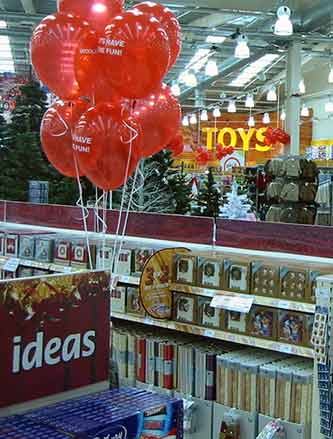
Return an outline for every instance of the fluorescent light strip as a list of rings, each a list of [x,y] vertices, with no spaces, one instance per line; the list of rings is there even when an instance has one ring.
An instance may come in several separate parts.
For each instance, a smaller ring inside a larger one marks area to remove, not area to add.
[[[235,87],[241,87],[247,84],[256,76],[262,71],[276,60],[280,56],[276,54],[267,54],[260,58],[256,61],[252,63],[241,72],[228,86]]]
[[[211,49],[201,48],[196,51],[196,52],[187,65],[186,64],[185,70],[190,69],[195,71],[196,72],[200,71],[201,69],[206,63],[210,55]]]
[[[4,35],[3,35],[1,36],[0,37],[0,72],[15,72],[15,68],[9,37]],[[7,27],[7,26],[6,22],[2,22],[0,19],[0,28],[4,28],[4,26]]]

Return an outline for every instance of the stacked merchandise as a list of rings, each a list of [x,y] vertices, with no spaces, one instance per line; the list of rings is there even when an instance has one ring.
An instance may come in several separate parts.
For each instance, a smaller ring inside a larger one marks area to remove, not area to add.
[[[311,423],[312,401],[313,361],[298,357],[289,357],[284,354],[252,348],[240,349],[225,343],[203,341],[197,337],[176,335],[166,332],[157,337],[152,332],[127,325],[113,328],[114,338],[113,354],[115,359],[120,358],[124,361],[119,366],[123,378],[131,378],[132,382],[137,381],[157,386],[164,389],[175,390],[185,395],[216,402],[228,407],[250,412],[258,412],[264,415],[300,424],[307,424]],[[161,345],[170,347],[172,355],[166,359],[159,354]],[[136,358],[136,369],[126,370],[126,358]],[[155,373],[159,374],[163,368],[167,380],[152,379]],[[150,355],[148,346],[152,343],[157,345],[155,355]],[[136,351],[131,350],[134,344],[126,350],[129,340],[136,340]],[[123,337],[122,346],[118,345],[119,333]],[[122,355],[118,354],[122,349]]]
[[[333,355],[332,340],[333,291],[333,275],[329,276],[322,276],[317,279],[316,294],[317,300],[315,314],[315,318],[312,336],[312,342],[314,347],[315,357],[315,361],[317,365],[317,380],[319,392],[320,412],[320,422],[321,432],[327,439],[332,438],[333,428],[333,390],[332,375],[333,371],[332,358]]]
[[[265,170],[268,175],[272,177],[272,181],[267,188],[267,200],[271,204],[266,215],[266,221],[275,222],[306,224],[314,225],[316,214],[316,205],[315,201],[318,187],[318,170],[316,165],[313,161],[298,157],[288,157],[286,158],[276,158],[266,163]]]
[[[312,400],[312,384],[313,366],[311,361],[296,357],[288,358],[280,354],[251,349],[244,349],[243,351],[226,354],[217,357],[217,402],[226,406],[250,412],[258,412],[267,416],[301,424],[309,424],[311,420]]]
[[[332,186],[333,178],[333,168],[319,168],[320,172],[319,177],[319,184],[317,193],[315,201],[319,206],[317,210],[316,221],[317,225],[329,226],[333,225],[333,184]]]
[[[0,420],[0,437],[27,438],[33,437],[28,433],[35,433],[34,438],[64,439],[70,437],[77,439],[117,438],[138,439],[151,439],[164,438],[181,439],[183,435],[183,402],[180,400],[137,389],[124,388],[111,391],[107,391],[67,401],[29,412],[24,415]]]

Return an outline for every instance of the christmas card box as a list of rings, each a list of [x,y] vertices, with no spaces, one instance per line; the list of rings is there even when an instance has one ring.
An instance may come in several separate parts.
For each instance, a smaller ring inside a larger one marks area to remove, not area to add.
[[[280,279],[279,272],[280,268],[278,266],[270,265],[260,262],[254,261],[256,262],[252,262],[251,290],[251,294],[269,297],[278,297],[280,289],[279,284]]]
[[[282,342],[294,344],[299,345],[304,345],[306,336],[306,325],[305,323],[306,315],[302,313],[293,312],[284,310],[280,310],[278,314],[278,340]]]
[[[35,236],[31,235],[21,235],[19,241],[19,257],[25,259],[30,259],[30,260],[34,259],[35,255]]]
[[[247,314],[234,311],[229,311],[225,311],[224,323],[223,327],[226,331],[244,334],[246,334],[247,330]]]
[[[35,242],[35,259],[40,262],[53,262],[54,254],[54,239],[49,237],[36,237]]]
[[[43,269],[33,269],[33,276],[36,277],[42,277],[47,275],[51,273],[47,270]]]
[[[208,258],[202,257],[198,257],[198,270],[197,268],[198,276],[198,285],[202,287],[220,289],[221,285],[223,266],[223,261],[218,259]]]
[[[19,241],[19,235],[10,233],[5,235],[5,247],[4,252],[5,256],[14,258],[18,257]]]
[[[193,324],[197,323],[197,303],[198,297],[189,294],[185,294],[173,292],[173,320],[181,322],[189,323]]]
[[[198,324],[206,327],[221,328],[222,319],[223,311],[222,309],[215,308],[210,306],[211,301],[212,299],[208,297],[198,297],[197,301],[198,303]]]
[[[111,311],[113,312],[122,313],[126,313],[126,299],[127,291],[126,287],[121,286],[117,286],[112,290],[111,295]]]
[[[225,289],[231,291],[243,293],[250,293],[250,284],[251,264],[246,262],[240,262],[229,260],[224,260],[224,275]]]
[[[270,308],[258,306],[253,306],[249,314],[248,323],[248,334],[251,336],[270,339],[275,340],[277,333],[276,329],[277,327],[277,310]]]
[[[306,297],[306,294],[308,286],[308,271],[297,267],[289,266],[284,266],[280,268],[280,296],[285,299],[291,300],[295,300],[304,301]]]
[[[142,272],[146,263],[153,254],[155,250],[149,249],[135,249],[133,252],[133,268],[132,273],[135,275],[141,275]]]
[[[127,314],[132,314],[144,317],[145,316],[145,312],[140,299],[139,293],[139,289],[134,287],[127,287],[126,309]]]
[[[72,243],[70,240],[66,239],[57,239],[55,243],[54,254],[54,262],[63,264],[64,265],[70,265],[71,261],[72,252],[71,251],[72,247]]]
[[[0,256],[3,255],[4,255],[5,241],[5,234],[6,233],[0,232]]]
[[[110,270],[111,268],[112,259],[113,251],[113,247],[109,245],[98,244],[97,248],[96,261],[96,269],[103,269]]]
[[[131,265],[132,255],[132,250],[128,249],[124,249],[119,253],[119,257],[116,269],[116,273],[120,275],[128,276],[131,275],[131,269],[132,263]]]
[[[77,240],[72,242],[71,251],[71,266],[75,268],[90,268],[90,261],[91,259],[92,269],[95,265],[96,255],[96,246],[93,244],[89,244],[89,248],[86,241]],[[88,256],[90,252],[90,257]]]
[[[5,270],[1,270],[1,279],[4,280],[8,280],[15,279],[16,277],[16,272],[9,271]]]
[[[183,284],[194,285],[196,278],[196,256],[189,254],[176,254],[174,258],[174,280],[176,283]]]

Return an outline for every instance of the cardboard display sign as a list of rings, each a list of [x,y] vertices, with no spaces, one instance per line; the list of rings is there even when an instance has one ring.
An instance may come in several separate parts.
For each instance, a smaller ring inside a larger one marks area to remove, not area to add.
[[[172,315],[172,293],[170,290],[170,285],[172,281],[173,273],[173,261],[175,254],[188,253],[189,250],[182,248],[172,248],[159,251],[150,257],[145,266],[140,281],[140,300],[146,312],[152,317],[158,319],[170,319]]]
[[[76,274],[48,276],[41,278],[14,280],[0,283],[0,408],[7,406],[85,386],[106,380],[108,376],[110,302],[109,297],[109,275],[104,272],[89,272]]]

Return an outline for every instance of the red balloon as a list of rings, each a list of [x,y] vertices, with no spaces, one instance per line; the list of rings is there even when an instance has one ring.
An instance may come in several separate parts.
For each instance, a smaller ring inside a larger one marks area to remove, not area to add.
[[[143,98],[159,87],[163,78],[167,71],[170,59],[170,47],[168,37],[165,31],[159,22],[155,19],[146,14],[134,9],[126,12],[114,18],[109,26],[107,26],[104,35],[100,40],[99,51],[103,53],[102,67],[107,73],[108,80],[111,86],[123,97],[132,99]]]
[[[113,190],[123,185],[125,182],[126,168],[131,147],[131,152],[129,170],[129,177],[133,172],[141,155],[141,138],[140,127],[134,119],[123,112],[121,107],[113,104],[102,103],[89,109],[80,119],[74,130],[73,141],[73,148],[77,153],[78,160],[80,168],[90,180],[99,187],[105,190]]]
[[[135,5],[135,9],[137,9],[142,12],[150,14],[150,16],[155,17],[161,24],[165,30],[169,38],[170,48],[170,57],[169,70],[175,63],[180,53],[181,49],[181,28],[178,20],[170,9],[160,4],[148,1]]]
[[[47,111],[44,116],[41,125],[41,139],[42,147],[50,163],[62,174],[69,177],[76,177],[77,175],[72,145],[72,130],[81,116],[89,107],[87,103],[79,99],[73,103],[65,102],[54,103]],[[79,171],[80,176],[84,174]]]
[[[178,133],[174,139],[169,143],[166,149],[170,150],[173,154],[173,156],[176,156],[180,155],[183,151],[184,147],[184,142],[183,137],[181,133]]]
[[[181,108],[178,99],[173,96],[169,86],[164,84],[155,92],[149,95],[146,99],[138,100],[135,103],[133,115],[142,127],[142,135],[143,155],[147,157],[156,153],[163,149],[177,134],[180,128],[181,116]]]
[[[124,4],[124,0],[61,0],[59,6],[59,11],[65,13],[71,13],[80,16],[89,22],[93,28],[100,32],[103,32],[106,26],[114,16],[122,13]]]
[[[44,18],[34,31],[31,40],[31,51],[32,63],[38,75],[39,79],[53,91],[58,96],[64,100],[72,100],[77,99],[80,95],[79,85],[76,78],[74,66],[75,56],[80,40],[88,34],[91,30],[90,26],[80,18],[69,14],[53,14]]]

